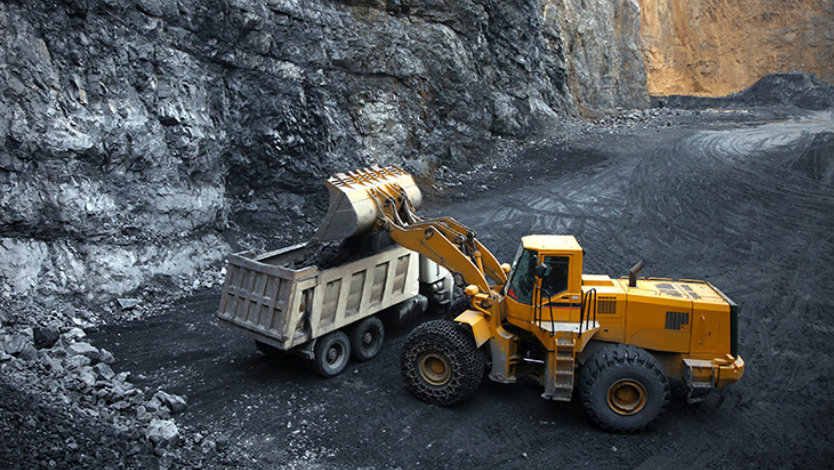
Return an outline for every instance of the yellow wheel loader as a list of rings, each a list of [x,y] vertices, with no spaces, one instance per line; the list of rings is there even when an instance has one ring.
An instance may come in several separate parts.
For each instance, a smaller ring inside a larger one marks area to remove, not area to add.
[[[414,211],[422,196],[412,177],[397,167],[373,167],[332,176],[326,181],[330,194],[330,208],[314,238],[324,241],[335,240],[370,231],[386,231],[395,242],[426,257],[450,271],[471,301],[471,307],[451,321],[439,320],[423,323],[410,333],[401,352],[402,375],[413,393],[425,401],[440,405],[453,405],[466,399],[477,389],[486,370],[491,381],[513,383],[523,376],[532,377],[543,386],[542,398],[569,402],[575,389],[590,418],[605,430],[632,433],[643,429],[659,416],[669,401],[669,377],[685,383],[690,401],[699,401],[708,390],[737,382],[744,372],[744,362],[737,352],[737,305],[713,285],[704,281],[637,277],[643,262],[632,267],[627,278],[613,279],[607,275],[583,274],[583,249],[572,235],[532,235],[523,237],[511,265],[501,264],[491,252],[479,242],[475,232],[451,218],[421,219]]]

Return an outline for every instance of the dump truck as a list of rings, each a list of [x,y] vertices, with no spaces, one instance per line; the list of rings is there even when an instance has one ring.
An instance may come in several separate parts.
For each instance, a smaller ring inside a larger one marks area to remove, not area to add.
[[[299,356],[308,368],[324,377],[333,377],[344,370],[351,356],[358,361],[366,361],[378,355],[384,340],[383,315],[400,322],[426,311],[430,303],[435,309],[449,306],[452,300],[452,281],[449,273],[425,257],[387,240],[387,235],[383,233],[351,239],[345,251],[349,259],[326,268],[310,262],[321,249],[320,244],[312,241],[260,254],[245,252],[231,254],[228,259],[220,303],[216,316],[221,324],[242,330],[254,338],[258,349],[272,357],[279,352],[287,352]]]
[[[533,378],[543,387],[542,398],[569,402],[576,393],[592,422],[611,432],[635,432],[645,429],[664,411],[670,398],[670,378],[687,386],[689,402],[701,400],[708,391],[737,382],[744,373],[744,361],[738,353],[738,305],[707,281],[682,279],[638,278],[643,261],[630,268],[628,278],[583,273],[584,250],[572,235],[530,235],[522,238],[511,265],[500,262],[477,238],[476,232],[450,217],[423,219],[416,214],[414,202],[421,197],[413,178],[398,167],[372,167],[331,176],[326,182],[330,195],[330,208],[315,237],[321,240],[334,240],[362,233],[386,232],[395,242],[428,258],[448,270],[470,300],[470,307],[452,320],[434,320],[420,324],[408,336],[401,351],[400,366],[409,389],[422,400],[439,405],[455,405],[473,395],[485,375],[497,383],[515,383],[522,377]]]

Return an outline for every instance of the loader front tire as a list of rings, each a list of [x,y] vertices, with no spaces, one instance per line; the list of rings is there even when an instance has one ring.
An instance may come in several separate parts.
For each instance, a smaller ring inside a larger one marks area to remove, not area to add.
[[[350,340],[352,349],[353,357],[359,361],[363,362],[371,359],[377,355],[381,350],[384,339],[384,327],[382,321],[375,316],[371,316],[359,321],[350,331]]]
[[[408,387],[416,396],[425,401],[436,405],[447,406],[458,404],[471,396],[480,384],[485,366],[483,354],[478,350],[471,334],[458,323],[447,320],[435,320],[421,324],[410,333],[401,352],[401,370]]]
[[[588,416],[600,427],[610,432],[629,433],[641,431],[651,424],[665,409],[669,401],[670,389],[668,380],[661,366],[655,358],[645,350],[631,345],[611,344],[600,349],[591,356],[585,364],[580,374],[579,389],[582,402]]]
[[[350,342],[348,337],[343,331],[333,331],[317,340],[314,349],[313,370],[323,377],[327,378],[335,376],[341,373],[347,365],[351,352]]]

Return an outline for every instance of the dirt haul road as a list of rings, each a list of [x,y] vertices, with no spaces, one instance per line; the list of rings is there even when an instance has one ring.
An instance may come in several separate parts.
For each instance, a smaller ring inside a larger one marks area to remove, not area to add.
[[[210,437],[227,436],[227,444],[255,458],[249,465],[268,469],[281,464],[390,468],[430,468],[496,466],[542,468],[556,465],[657,468],[666,466],[748,468],[795,466],[828,467],[834,455],[830,424],[834,419],[834,321],[831,291],[834,266],[834,114],[817,113],[786,121],[699,129],[643,129],[556,146],[544,143],[518,156],[511,171],[497,170],[474,183],[482,189],[457,188],[462,196],[428,201],[426,215],[452,215],[478,231],[480,239],[503,260],[509,260],[521,236],[530,233],[574,233],[587,252],[585,271],[621,275],[639,258],[647,260],[643,275],[710,279],[740,304],[740,352],[748,363],[742,382],[714,394],[698,406],[686,405],[679,392],[665,415],[643,435],[611,435],[592,426],[578,404],[543,401],[535,384],[500,385],[485,381],[472,400],[452,409],[429,406],[410,395],[399,375],[399,350],[411,325],[389,332],[382,354],[370,363],[351,364],[343,375],[326,381],[306,372],[295,359],[270,360],[259,353],[250,339],[213,322],[219,291],[204,291],[155,319],[99,330],[94,340],[122,358],[121,367],[146,377],[141,382],[189,397],[189,408],[178,420]]]

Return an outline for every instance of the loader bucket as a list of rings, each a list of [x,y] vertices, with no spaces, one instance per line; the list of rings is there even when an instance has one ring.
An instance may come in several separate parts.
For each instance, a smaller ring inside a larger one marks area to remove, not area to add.
[[[372,230],[377,220],[381,215],[377,199],[371,195],[370,190],[381,190],[387,193],[398,193],[400,188],[404,191],[415,210],[422,203],[422,195],[411,175],[395,166],[385,167],[375,166],[334,175],[326,180],[329,193],[329,208],[313,239],[321,241],[329,241],[341,239]]]

